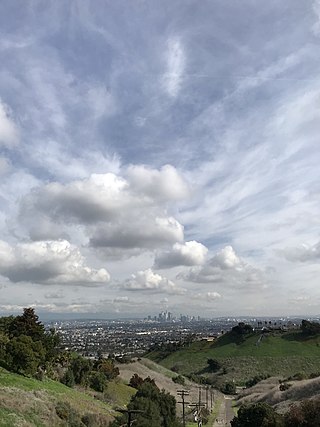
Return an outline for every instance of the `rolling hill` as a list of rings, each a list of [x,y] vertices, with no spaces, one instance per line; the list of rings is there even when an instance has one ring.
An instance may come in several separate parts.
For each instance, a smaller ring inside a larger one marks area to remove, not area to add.
[[[307,377],[312,374],[320,373],[320,335],[306,339],[297,331],[289,333],[280,333],[274,332],[263,334],[252,333],[237,340],[230,332],[222,336],[214,342],[198,341],[192,343],[170,353],[160,350],[150,352],[145,356],[167,368],[184,375],[201,375],[213,384],[218,386],[227,381],[233,381],[242,386],[248,379],[258,375],[289,377],[299,373]],[[216,373],[209,372],[207,361],[211,358],[217,360],[222,368]]]

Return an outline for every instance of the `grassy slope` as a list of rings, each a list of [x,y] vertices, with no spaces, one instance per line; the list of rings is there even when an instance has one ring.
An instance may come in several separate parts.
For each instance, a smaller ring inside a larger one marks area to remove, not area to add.
[[[157,361],[166,368],[176,367],[181,373],[186,375],[192,373],[203,373],[206,375],[205,369],[207,365],[207,359],[210,358],[218,359],[227,371],[227,375],[221,375],[216,379],[225,381],[233,379],[240,383],[253,376],[260,373],[271,375],[289,376],[299,372],[303,372],[307,374],[320,371],[320,338],[312,339],[305,341],[301,340],[301,336],[298,334],[279,335],[276,334],[265,337],[257,346],[258,335],[253,335],[246,339],[243,343],[237,344],[231,341],[229,334],[223,337],[214,343],[200,342],[196,342],[187,347],[170,354],[163,359],[159,361],[159,353],[155,352],[148,354],[149,358]]]
[[[98,414],[106,423],[112,419],[115,412],[110,405],[102,402],[85,393],[69,388],[58,382],[48,380],[40,381],[14,374],[0,368],[0,427],[7,426],[63,426],[55,411],[55,404],[60,401],[67,402],[80,414],[93,413]],[[116,406],[122,406],[127,403],[131,395],[135,391],[121,383],[110,383],[107,390],[112,396],[112,403]]]

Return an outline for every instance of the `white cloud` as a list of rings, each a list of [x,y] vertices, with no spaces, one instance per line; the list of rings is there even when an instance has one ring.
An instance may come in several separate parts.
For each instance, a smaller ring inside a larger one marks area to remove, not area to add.
[[[43,284],[66,284],[84,286],[96,285],[109,282],[110,278],[109,273],[103,268],[97,270],[87,266],[84,258],[77,247],[71,245],[68,241],[62,240],[58,241],[47,241],[27,243],[21,243],[11,247],[7,242],[0,241],[0,274],[8,278],[13,282],[29,282]]]
[[[179,39],[175,38],[169,39],[167,44],[166,59],[167,70],[162,78],[162,83],[165,90],[172,98],[176,97],[179,93],[182,82],[183,73],[185,68],[185,56],[182,45]]]
[[[184,290],[180,288],[173,282],[167,278],[155,273],[150,269],[142,271],[138,271],[137,273],[131,275],[131,278],[126,281],[123,285],[124,289],[132,291],[147,291],[159,293],[179,294],[183,294]]]
[[[0,101],[0,145],[4,146],[8,148],[12,148],[18,144],[19,140],[19,133],[17,127],[10,116],[9,111],[7,106]]]
[[[220,293],[213,291],[209,291],[205,293],[199,293],[195,295],[193,295],[193,298],[207,300],[211,301],[215,301],[221,299],[222,297]]]
[[[245,268],[245,264],[243,260],[241,260],[235,252],[232,246],[226,246],[217,253],[210,259],[209,263],[211,267],[215,267],[219,268],[223,270],[230,269],[234,269],[238,271],[244,270],[242,269]]]
[[[163,252],[156,255],[155,262],[155,268],[163,269],[164,268],[169,268],[179,266],[191,266],[200,265],[204,264],[208,250],[205,246],[198,242],[194,241],[190,241],[182,244],[180,243],[175,243],[170,251]]]
[[[306,262],[320,263],[320,242],[313,245],[301,245],[300,247],[290,248],[285,249],[280,251],[288,261],[305,263]]]
[[[159,170],[142,165],[133,165],[128,168],[127,173],[131,188],[135,191],[147,195],[153,199],[157,199],[161,201],[172,201],[184,199],[189,195],[189,189],[187,183],[173,166],[169,165],[165,165]]]
[[[266,287],[266,284],[263,271],[247,263],[235,253],[234,249],[230,246],[227,246],[211,257],[204,266],[191,268],[187,274],[182,273],[178,277],[192,282],[201,283],[214,283],[217,285],[223,285],[231,289],[261,289]]]
[[[183,241],[183,226],[173,217],[168,214],[163,202],[169,202],[185,195],[186,186],[174,168],[167,166],[158,171],[141,167],[130,167],[127,179],[112,173],[102,174],[94,174],[88,179],[74,181],[68,184],[54,182],[35,189],[23,199],[21,206],[20,220],[29,227],[30,237],[37,239],[53,238],[56,232],[56,238],[66,237],[73,224],[78,224],[84,229],[91,246],[101,248],[127,249],[142,248],[153,249],[176,242]]]

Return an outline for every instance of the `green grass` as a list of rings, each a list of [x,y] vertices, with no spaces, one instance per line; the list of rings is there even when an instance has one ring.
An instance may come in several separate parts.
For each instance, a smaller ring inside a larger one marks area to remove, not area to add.
[[[34,427],[57,426],[61,425],[61,421],[58,417],[55,411],[55,406],[59,401],[68,402],[71,406],[78,414],[83,415],[87,413],[95,413],[101,418],[110,421],[116,413],[111,406],[123,406],[129,401],[131,396],[135,391],[121,383],[109,383],[110,392],[114,398],[109,404],[96,399],[89,393],[83,392],[79,390],[69,388],[58,382],[50,380],[39,381],[35,379],[21,376],[7,371],[0,367],[0,427],[5,426],[11,427],[16,426],[27,426]]]
[[[180,374],[187,375],[192,373],[201,374],[215,379],[218,383],[235,379],[236,383],[243,384],[247,379],[259,374],[289,376],[301,371],[307,376],[312,373],[320,371],[320,337],[305,340],[298,332],[288,334],[271,334],[263,338],[259,345],[257,345],[259,335],[254,334],[248,337],[245,341],[238,344],[234,342],[233,337],[227,334],[213,343],[199,341],[170,354],[158,362],[167,369],[176,368]],[[224,375],[214,375],[207,372],[207,362],[209,358],[217,359],[228,372]],[[147,356],[156,361],[159,357],[159,353],[153,352]]]
[[[107,400],[111,401],[114,407],[123,407],[127,405],[131,398],[136,392],[137,390],[119,381],[114,381],[116,382],[112,382],[108,383],[107,388],[104,393]]]

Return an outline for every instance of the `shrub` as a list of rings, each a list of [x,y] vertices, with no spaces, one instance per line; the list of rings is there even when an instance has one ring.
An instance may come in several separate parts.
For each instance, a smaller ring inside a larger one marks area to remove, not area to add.
[[[105,388],[106,384],[106,379],[104,374],[100,372],[93,372],[90,377],[90,387],[96,391],[99,392],[103,392]]]
[[[255,404],[243,405],[241,406],[236,417],[231,421],[231,426],[234,427],[283,427],[283,417],[276,413],[272,407],[267,404],[263,403],[253,403]]]
[[[309,427],[318,427],[320,424],[320,398],[313,400],[306,400],[298,404],[292,406],[289,411],[285,414],[284,418],[286,427],[298,427],[302,426]]]
[[[247,381],[246,382],[245,384],[246,388],[249,388],[255,385],[261,381],[268,378],[270,376],[266,375],[257,375]]]
[[[236,385],[232,382],[226,382],[221,388],[221,390],[223,393],[231,395],[236,394]]]
[[[185,385],[185,378],[183,376],[179,375],[177,376],[172,378],[172,380],[173,382],[178,384]]]
[[[71,407],[71,405],[67,402],[58,401],[56,405],[55,409],[58,416],[60,418],[66,422],[69,427],[85,427],[85,425],[81,420],[80,416],[75,409]]]
[[[281,391],[285,391],[288,390],[291,386],[292,385],[286,382],[283,382],[285,383],[281,383],[279,386],[279,390]]]
[[[211,359],[207,359],[207,361],[208,369],[212,372],[216,372],[220,370],[221,366],[221,364],[215,359],[209,358]]]
[[[75,380],[74,375],[72,369],[68,368],[65,373],[61,380],[62,383],[71,388],[73,388],[75,384]]]

